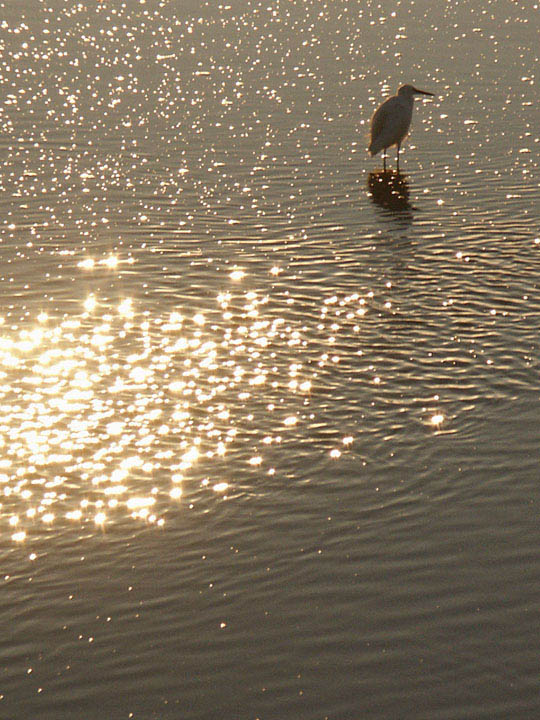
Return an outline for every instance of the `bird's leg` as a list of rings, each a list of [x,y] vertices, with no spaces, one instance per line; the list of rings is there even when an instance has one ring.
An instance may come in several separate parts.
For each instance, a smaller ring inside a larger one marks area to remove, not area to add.
[[[399,165],[400,147],[400,143],[398,143],[397,146],[397,172],[399,175]]]
[[[383,172],[386,173],[386,148],[384,148],[383,151]]]

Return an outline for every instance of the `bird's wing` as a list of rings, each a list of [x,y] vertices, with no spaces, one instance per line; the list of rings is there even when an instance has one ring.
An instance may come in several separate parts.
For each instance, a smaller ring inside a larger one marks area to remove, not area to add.
[[[388,100],[380,106],[373,115],[371,123],[371,143],[373,143],[383,132],[389,113],[389,102]]]

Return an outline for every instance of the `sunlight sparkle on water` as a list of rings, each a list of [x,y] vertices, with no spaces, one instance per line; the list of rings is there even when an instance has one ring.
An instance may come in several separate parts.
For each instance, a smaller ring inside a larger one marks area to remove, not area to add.
[[[94,295],[89,295],[85,301],[84,303],[84,307],[87,312],[91,312],[96,309],[97,303],[96,299]]]
[[[245,272],[243,270],[239,269],[234,269],[230,274],[230,278],[234,281],[238,281],[242,280],[245,276]]]
[[[139,509],[145,507],[150,507],[156,503],[155,498],[151,497],[133,497],[128,500],[126,504],[128,508],[132,510],[135,509]]]
[[[119,261],[117,256],[113,255],[111,255],[106,258],[100,262],[108,267],[108,268],[113,269],[117,267]]]
[[[132,298],[125,298],[120,304],[118,308],[118,312],[124,317],[130,319],[134,317],[134,311],[132,305]]]
[[[81,261],[78,263],[78,267],[83,268],[81,269],[89,270],[93,269],[95,265],[95,261],[91,258],[86,258],[85,260]]]
[[[240,442],[239,429],[250,425],[257,432],[252,409],[260,405],[267,413],[280,406],[284,427],[296,426],[313,382],[292,348],[303,343],[302,327],[266,313],[267,297],[250,289],[216,294],[216,310],[231,308],[225,329],[209,324],[210,309],[200,312],[173,308],[163,318],[144,313],[132,297],[112,303],[93,293],[80,300],[80,310],[56,323],[42,312],[37,321],[13,329],[3,324],[0,336],[0,361],[4,378],[0,389],[4,430],[0,440],[5,452],[0,464],[3,489],[0,523],[27,536],[30,524],[35,528],[31,535],[61,527],[63,523],[88,523],[111,526],[122,515],[160,526],[160,511],[170,502],[185,497],[188,477],[208,473],[208,461],[223,463],[220,473],[226,473],[229,446]],[[290,359],[281,376],[276,373],[275,351],[282,347]],[[245,463],[255,468],[263,464],[263,455],[246,449]],[[231,488],[228,476],[211,486],[215,494],[223,494]],[[244,278],[244,270],[234,269],[233,278]],[[145,319],[131,323],[139,315]]]

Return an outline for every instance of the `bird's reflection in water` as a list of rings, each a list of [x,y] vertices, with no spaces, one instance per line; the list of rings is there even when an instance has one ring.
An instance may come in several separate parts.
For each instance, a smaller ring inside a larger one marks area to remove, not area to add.
[[[377,171],[369,174],[368,181],[368,187],[373,201],[382,208],[392,211],[399,212],[410,212],[414,209],[409,202],[409,186],[406,176],[396,171]]]

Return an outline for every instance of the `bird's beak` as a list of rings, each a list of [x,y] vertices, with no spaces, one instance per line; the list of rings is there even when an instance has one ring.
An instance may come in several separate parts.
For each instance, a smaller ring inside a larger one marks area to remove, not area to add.
[[[417,94],[420,94],[430,96],[434,96],[434,93],[433,93],[426,91],[421,90],[414,88],[414,92]]]

